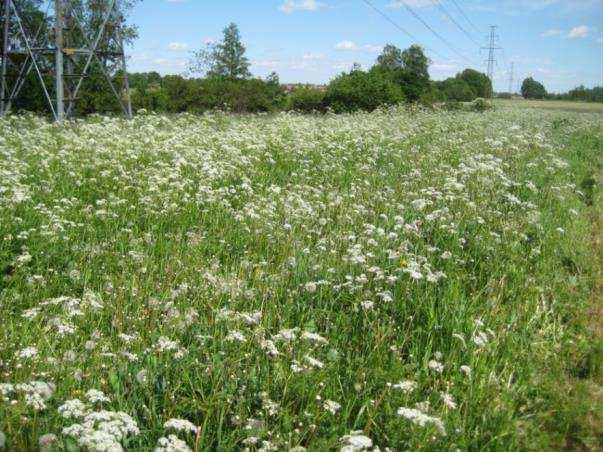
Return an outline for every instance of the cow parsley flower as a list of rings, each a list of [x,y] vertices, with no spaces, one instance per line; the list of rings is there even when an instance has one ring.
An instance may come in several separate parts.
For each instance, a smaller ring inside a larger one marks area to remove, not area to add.
[[[430,360],[428,363],[428,368],[433,371],[438,373],[442,373],[444,369],[444,368],[443,364],[436,360]]]
[[[18,357],[21,359],[27,359],[35,357],[38,353],[38,351],[36,347],[26,347],[18,352]]]
[[[373,442],[368,436],[364,435],[362,431],[351,431],[349,435],[346,435],[340,439],[342,445],[341,452],[352,452],[363,451],[369,449],[373,446]]]
[[[315,367],[320,369],[324,367],[324,363],[314,358],[309,355],[306,355],[304,358],[305,360],[310,366]]]
[[[200,428],[196,426],[191,422],[185,419],[172,418],[164,423],[164,428],[169,429],[173,429],[179,431],[185,431],[190,432],[194,434],[197,434]]]
[[[445,434],[445,428],[443,422],[438,418],[427,415],[418,409],[408,408],[404,407],[400,407],[397,412],[397,414],[409,420],[413,423],[420,426],[424,426],[429,424],[433,424],[440,432],[440,433]]]
[[[59,413],[63,418],[70,419],[78,419],[83,418],[88,411],[88,409],[85,403],[78,399],[72,399],[67,401],[57,409]]]
[[[440,396],[444,405],[448,408],[452,410],[456,409],[457,405],[452,395],[448,394],[449,393],[441,392]]]
[[[87,391],[85,396],[90,403],[97,403],[110,402],[110,398],[105,395],[102,391],[94,389],[91,389]]]
[[[392,385],[392,388],[401,390],[403,392],[407,394],[409,394],[415,391],[418,387],[418,383],[415,381],[410,380],[406,380],[396,384]]]
[[[334,415],[340,410],[341,406],[340,404],[334,401],[330,400],[326,400],[323,404],[323,407],[329,412],[333,415]]]
[[[158,440],[156,448],[155,447],[154,452],[189,452],[193,450],[188,446],[186,442],[180,439],[175,435],[171,434],[166,437],[162,437]]]

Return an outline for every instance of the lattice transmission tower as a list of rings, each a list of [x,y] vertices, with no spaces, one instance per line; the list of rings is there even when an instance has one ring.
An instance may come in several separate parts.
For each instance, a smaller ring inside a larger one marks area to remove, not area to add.
[[[509,80],[509,88],[508,92],[511,94],[513,94],[514,82],[514,62],[511,62]]]
[[[494,82],[493,78],[494,76],[494,69],[496,62],[495,51],[501,49],[498,45],[498,41],[499,37],[496,32],[497,26],[492,25],[494,26],[490,26],[489,43],[487,47],[483,47],[482,50],[488,50],[488,59],[486,60],[487,66],[487,74],[493,86]]]
[[[2,49],[0,89],[0,116],[8,114],[32,71],[36,81],[40,86],[49,109],[56,122],[74,115],[76,102],[86,79],[95,63],[106,82],[106,87],[118,101],[126,117],[131,119],[132,113],[122,30],[124,21],[118,0],[46,0],[36,3],[25,0],[0,0],[2,4],[1,17]],[[121,77],[116,76],[121,70]],[[105,89],[100,86],[94,89]],[[41,8],[35,7],[39,3]]]

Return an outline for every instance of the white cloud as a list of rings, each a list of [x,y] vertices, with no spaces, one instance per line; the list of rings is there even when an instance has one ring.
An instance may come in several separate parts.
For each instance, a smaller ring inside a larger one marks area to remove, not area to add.
[[[320,60],[325,59],[326,55],[323,53],[317,53],[309,52],[311,53],[307,53],[302,56],[302,59],[307,61],[312,60]]]
[[[353,62],[349,62],[341,61],[339,62],[335,62],[332,66],[333,69],[339,71],[347,71],[351,70],[351,69],[355,63]]]
[[[279,8],[279,10],[287,14],[297,11],[316,11],[325,5],[315,0],[286,0]]]
[[[575,38],[584,38],[588,36],[589,31],[589,27],[585,25],[583,25],[572,28],[568,34],[568,38],[572,39]]]
[[[280,61],[274,60],[254,60],[251,62],[252,66],[264,68],[273,69],[277,67],[281,64]]]
[[[338,43],[334,46],[335,50],[346,51],[359,51],[371,53],[379,53],[383,49],[383,45],[378,45],[366,44],[361,46],[354,42],[349,40],[345,40]]]
[[[349,51],[358,49],[358,45],[355,42],[346,40],[347,41],[342,41],[336,44],[335,47],[336,50],[344,50]]]
[[[562,30],[556,29],[550,29],[540,34],[541,37],[548,37],[557,36],[561,34],[562,34]]]
[[[168,49],[172,51],[180,51],[185,50],[188,48],[188,44],[179,42],[172,42],[167,45]]]

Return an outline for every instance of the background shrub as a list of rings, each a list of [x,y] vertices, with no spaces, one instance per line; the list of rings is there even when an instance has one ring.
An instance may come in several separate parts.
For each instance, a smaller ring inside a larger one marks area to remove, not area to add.
[[[316,112],[325,110],[323,104],[325,96],[323,92],[317,89],[309,87],[299,87],[293,91],[288,95],[286,105],[288,110],[292,110],[300,112],[309,113]]]
[[[371,111],[382,105],[394,105],[404,101],[404,93],[401,87],[393,82],[390,78],[378,72],[366,72],[358,70],[354,70],[347,74],[342,74],[333,80],[328,87],[325,96],[325,104],[336,113],[347,112],[352,112],[360,110]]]

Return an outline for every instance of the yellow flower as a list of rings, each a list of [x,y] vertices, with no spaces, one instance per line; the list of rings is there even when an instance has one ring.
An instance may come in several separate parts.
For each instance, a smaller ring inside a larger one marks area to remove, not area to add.
[[[400,262],[400,266],[404,266],[404,267],[408,265],[408,261],[405,259],[401,259]]]

